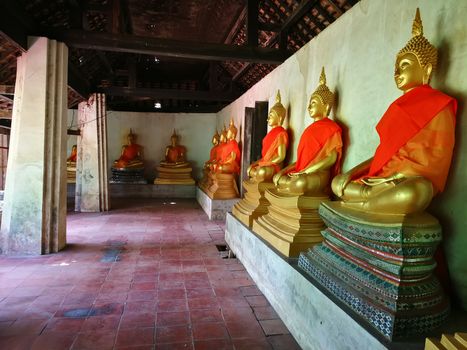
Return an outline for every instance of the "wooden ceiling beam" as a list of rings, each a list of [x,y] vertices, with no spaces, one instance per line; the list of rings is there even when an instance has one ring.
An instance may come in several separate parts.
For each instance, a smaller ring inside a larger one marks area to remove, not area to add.
[[[7,119],[11,119],[12,117],[12,111],[10,110],[0,110],[0,118]]]
[[[258,28],[259,4],[258,0],[247,0],[247,26],[246,30],[247,34],[247,45],[253,47],[258,47]]]
[[[288,17],[287,18],[282,25],[281,31],[287,31],[308,13],[315,5],[319,3],[319,0],[302,0],[300,4],[294,12]]]
[[[328,3],[333,7],[336,12],[337,12],[338,16],[342,15],[343,13],[342,9],[336,4],[334,0],[327,0]]]
[[[51,34],[52,37],[67,44],[72,47],[107,51],[135,53],[173,57],[179,57],[206,60],[222,61],[226,60],[278,64],[282,63],[285,59],[289,57],[290,53],[276,49],[253,47],[206,43],[187,42],[148,37],[121,35],[109,33],[78,31],[72,29],[67,31],[58,31]]]
[[[14,89],[15,89],[14,85],[0,85],[0,94],[7,95],[14,95]]]
[[[233,40],[239,31],[243,26],[245,21],[247,11],[247,7],[244,7],[237,18],[237,19],[230,31],[224,40],[225,45],[226,44],[230,44]]]
[[[120,87],[106,87],[99,90],[109,96],[124,96],[128,97],[133,96],[144,98],[165,99],[183,100],[206,101],[221,101],[230,102],[238,98],[239,93],[229,92],[225,92],[194,90],[163,89],[151,88],[142,88]]]

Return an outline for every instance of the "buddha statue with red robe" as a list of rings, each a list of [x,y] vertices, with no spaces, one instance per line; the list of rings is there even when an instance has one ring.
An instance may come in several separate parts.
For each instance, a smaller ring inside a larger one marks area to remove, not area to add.
[[[319,85],[315,92],[311,95],[308,107],[309,116],[315,121],[307,127],[301,136],[297,151],[297,160],[277,173],[274,177],[273,180],[279,191],[284,193],[313,195],[322,194],[327,195],[330,191],[330,182],[333,176],[339,172],[342,147],[341,129],[339,125],[330,119],[328,117],[334,101],[334,95],[326,85],[326,77],[323,69],[321,73]]]
[[[243,186],[245,195],[243,199],[234,205],[232,212],[234,216],[247,226],[251,227],[254,219],[267,213],[269,203],[264,197],[266,189],[275,188],[271,178],[282,168],[283,162],[285,158],[289,141],[287,130],[281,127],[286,115],[286,108],[282,105],[279,89],[276,96],[276,102],[270,110],[268,116],[268,125],[272,128],[264,138],[262,142],[262,157],[250,165],[247,170],[248,180],[243,181]]]
[[[272,181],[272,178],[281,168],[286,155],[289,140],[287,131],[282,126],[286,114],[286,110],[281,101],[280,91],[278,90],[276,97],[276,103],[271,109],[268,116],[268,124],[271,128],[271,129],[262,141],[262,158],[251,164],[247,170],[248,176],[253,180],[257,182],[268,181]]]
[[[338,124],[328,118],[334,103],[334,95],[327,86],[325,73],[323,68],[320,75],[318,88],[311,95],[307,110],[314,122],[306,128],[300,139],[297,151],[297,161],[279,171],[273,177],[274,187],[266,189],[264,197],[269,203],[267,213],[258,217],[253,220],[252,231],[272,245],[278,252],[287,257],[297,257],[300,252],[322,241],[321,231],[325,225],[318,215],[318,208],[321,202],[329,200],[331,178],[339,171],[342,146],[341,129]]]
[[[215,163],[211,164],[211,171],[209,175],[210,185],[206,192],[211,199],[228,199],[237,198],[239,195],[236,179],[240,171],[241,153],[238,144],[236,140],[237,130],[232,119],[225,134],[225,127],[222,135],[221,136],[221,144],[216,152],[217,154],[217,159]],[[222,143],[225,138],[226,142]]]
[[[136,143],[136,134],[133,133],[131,129],[127,137],[128,144],[122,146],[122,150],[121,155],[119,159],[115,160],[113,164],[113,168],[120,169],[139,168],[144,168],[143,159],[143,147]]]
[[[165,159],[161,161],[157,169],[158,175],[153,184],[166,185],[194,185],[195,181],[192,177],[192,168],[190,164],[186,159],[186,147],[178,144],[179,137],[174,129],[171,139],[171,144],[166,147],[165,155]]]
[[[343,206],[374,213],[393,214],[407,214],[421,212],[429,205],[434,195],[444,190],[450,166],[454,144],[455,117],[457,104],[455,99],[429,86],[430,78],[436,67],[437,61],[437,51],[423,35],[421,20],[415,22],[412,39],[399,52],[396,58],[394,79],[397,87],[404,93],[391,104],[375,128],[380,136],[380,143],[373,158],[369,159],[334,179],[332,185],[333,192],[343,200]]]
[[[76,172],[77,152],[77,145],[73,145],[72,148],[71,152],[68,158],[67,159],[67,183],[75,183],[76,181]]]
[[[203,178],[199,181],[198,182],[198,186],[203,189],[206,189],[209,182],[208,178],[211,167],[211,165],[215,163],[217,160],[217,156],[218,150],[220,147],[220,136],[217,130],[215,131],[217,132],[213,135],[212,140],[212,144],[213,146],[210,151],[210,155],[209,160],[208,160],[204,163],[203,170]]]

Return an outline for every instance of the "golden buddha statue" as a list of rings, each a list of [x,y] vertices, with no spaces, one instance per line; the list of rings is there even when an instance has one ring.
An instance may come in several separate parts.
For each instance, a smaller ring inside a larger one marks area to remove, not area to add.
[[[331,189],[343,201],[322,203],[318,211],[328,227],[321,232],[325,241],[300,255],[298,265],[319,282],[323,287],[367,321],[369,326],[375,328],[389,340],[429,332],[444,322],[449,312],[449,304],[436,277],[433,272],[436,266],[434,255],[442,236],[442,229],[437,219],[424,211],[435,194],[443,190],[450,165],[454,143],[454,134],[456,103],[454,99],[428,86],[437,63],[437,50],[424,36],[419,10],[417,10],[412,29],[412,37],[396,57],[394,78],[396,85],[404,93],[389,106],[376,128],[381,140],[373,158],[334,178]]]
[[[257,182],[267,181],[271,181],[273,176],[279,171],[285,158],[288,144],[288,135],[286,130],[282,126],[286,114],[286,110],[281,101],[280,91],[278,89],[276,97],[276,102],[268,114],[268,124],[271,128],[271,129],[263,140],[262,143],[262,158],[254,162],[248,167],[247,172],[248,176],[253,180]]]
[[[76,172],[77,152],[77,145],[73,145],[72,148],[71,152],[68,158],[67,159],[67,183],[75,183],[76,181]]]
[[[113,168],[119,169],[134,168],[144,168],[143,159],[143,147],[136,143],[136,134],[133,133],[131,128],[127,138],[128,144],[122,146],[122,150],[120,158],[114,161]]]
[[[368,212],[390,214],[407,214],[421,212],[429,205],[434,195],[443,191],[451,162],[454,140],[456,100],[432,88],[428,85],[437,63],[437,51],[423,35],[423,28],[418,9],[412,32],[413,37],[397,55],[394,76],[397,88],[403,91],[403,95],[391,104],[376,128],[380,137],[380,143],[373,158],[367,160],[344,174],[337,176],[332,183],[333,192],[344,201],[341,205]]]
[[[249,179],[243,182],[243,186],[245,190],[245,197],[235,205],[232,211],[234,216],[247,226],[251,227],[254,219],[267,213],[268,209],[269,203],[264,196],[267,189],[274,188],[272,178],[281,168],[286,155],[288,143],[288,133],[282,126],[286,113],[286,108],[282,105],[281,100],[280,92],[278,89],[276,97],[276,102],[270,110],[268,116],[268,125],[272,128],[262,141],[262,158],[254,162],[248,167],[247,172]]]
[[[154,184],[185,185],[194,185],[195,182],[191,175],[192,171],[190,163],[186,161],[186,147],[178,144],[178,136],[174,129],[171,139],[171,144],[166,147],[165,158],[157,168],[158,173],[158,177],[154,180]]]
[[[341,129],[335,122],[328,118],[334,102],[334,95],[327,86],[325,73],[323,67],[319,80],[319,86],[311,95],[307,109],[310,116],[315,121],[307,127],[301,136],[297,151],[297,161],[279,171],[272,178],[275,188],[268,188],[265,192],[265,199],[269,202],[268,213],[253,220],[252,230],[268,242],[281,253],[288,257],[295,257],[302,251],[317,243],[322,241],[321,231],[324,227],[323,221],[319,218],[318,209],[321,202],[329,200],[330,186],[330,180],[339,170],[342,148]]]
[[[217,161],[211,164],[211,171],[209,175],[209,181],[210,185],[206,192],[211,199],[228,199],[237,198],[239,194],[238,188],[236,182],[236,177],[240,171],[240,167],[241,153],[236,139],[237,131],[232,119],[231,119],[228,130],[224,129],[220,137],[220,145],[217,152]]]
[[[212,164],[214,164],[217,160],[217,156],[218,150],[220,146],[220,136],[217,130],[216,131],[212,138],[212,144],[213,146],[210,151],[210,158],[204,163],[203,170],[203,178],[198,182],[198,186],[205,191],[208,186],[209,182],[209,173],[211,169]]]

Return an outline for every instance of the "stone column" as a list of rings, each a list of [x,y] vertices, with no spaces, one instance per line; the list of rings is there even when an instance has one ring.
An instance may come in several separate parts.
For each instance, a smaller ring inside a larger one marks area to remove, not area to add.
[[[66,149],[67,93],[67,71],[68,49],[64,44],[42,37],[29,39],[29,50],[18,58],[9,155],[6,180],[5,197],[0,236],[0,250],[2,254],[46,254],[56,252],[66,245]]]
[[[106,113],[105,94],[94,93],[88,100],[79,104],[78,109],[78,123],[80,130],[77,145],[78,152],[77,165],[76,189],[75,204],[75,211],[88,212],[97,212],[109,210],[108,176],[107,155],[107,134]]]

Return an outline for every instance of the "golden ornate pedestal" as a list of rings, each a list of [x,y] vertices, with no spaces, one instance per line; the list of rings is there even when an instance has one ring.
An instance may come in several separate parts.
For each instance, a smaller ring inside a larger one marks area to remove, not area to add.
[[[158,177],[154,180],[154,184],[167,185],[167,184],[182,185],[195,185],[195,180],[191,177],[192,169],[188,162],[185,166],[176,165],[168,165],[160,166],[156,168],[158,172]]]
[[[75,162],[71,163],[72,162],[67,162],[67,183],[76,183],[76,164]]]
[[[257,182],[250,180],[243,181],[243,187],[245,190],[244,198],[234,206],[232,212],[234,216],[247,226],[251,228],[253,224],[253,220],[267,213],[270,203],[265,197],[265,191],[268,189],[274,189],[275,187],[272,182]]]
[[[298,257],[299,253],[322,241],[321,231],[325,226],[318,213],[318,209],[321,202],[330,200],[327,196],[315,196],[295,195],[278,192],[277,189],[268,189],[265,193],[265,199],[271,203],[268,209],[268,213],[254,220],[252,228],[253,232],[260,236],[286,257]]]
[[[211,199],[231,199],[239,197],[239,193],[238,188],[236,182],[236,176],[233,174],[211,173],[209,175],[210,186],[207,188],[206,193]]]

